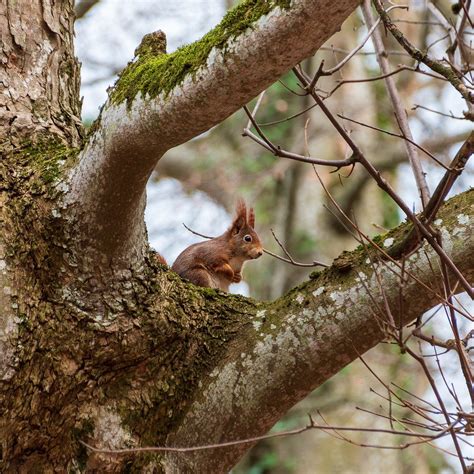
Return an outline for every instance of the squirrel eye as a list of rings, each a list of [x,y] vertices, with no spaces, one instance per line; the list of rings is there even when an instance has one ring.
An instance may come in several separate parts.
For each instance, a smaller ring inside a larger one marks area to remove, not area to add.
[[[252,242],[252,238],[251,236],[247,234],[248,235],[245,235],[243,239],[244,241],[250,243],[248,242]]]

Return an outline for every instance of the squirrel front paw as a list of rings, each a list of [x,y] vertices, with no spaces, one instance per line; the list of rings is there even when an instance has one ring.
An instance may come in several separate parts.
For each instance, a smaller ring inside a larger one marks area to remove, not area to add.
[[[241,273],[237,271],[238,272],[234,272],[234,277],[233,275],[232,282],[234,283],[238,283],[242,280]]]

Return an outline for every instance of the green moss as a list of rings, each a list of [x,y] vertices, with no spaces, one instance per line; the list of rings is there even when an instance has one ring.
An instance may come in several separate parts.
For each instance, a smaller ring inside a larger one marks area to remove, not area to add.
[[[267,14],[276,7],[289,8],[291,0],[246,0],[226,14],[220,24],[197,41],[193,43],[182,47],[172,54],[156,54],[155,50],[147,43],[146,47],[136,49],[139,55],[135,61],[129,64],[122,73],[110,95],[111,102],[119,104],[126,100],[128,107],[139,92],[152,98],[163,92],[167,94],[177,85],[182,83],[188,74],[194,75],[197,71],[206,61],[213,48],[224,49],[229,39],[237,36],[250,27],[262,16]]]
[[[52,238],[59,242],[62,230],[59,220],[52,212],[59,196],[63,192],[57,184],[63,178],[66,171],[75,161],[79,150],[70,148],[58,140],[45,138],[41,141],[34,142],[26,142],[12,150],[2,150],[2,159],[0,163],[0,179],[6,191],[4,220],[6,228],[10,231],[6,234],[5,245],[5,252],[7,256],[28,269],[34,261],[35,275],[46,275],[50,269],[53,261],[50,243]]]
[[[53,140],[49,140],[38,143],[25,143],[16,149],[14,153],[17,157],[18,169],[24,168],[26,170],[33,169],[35,177],[44,184],[50,184],[59,179],[63,172],[64,164],[70,165],[74,163],[80,149],[71,148],[60,142]]]
[[[383,242],[385,238],[385,236],[379,234],[372,237],[372,241],[378,245],[381,245]],[[357,247],[363,248],[362,244],[361,246]]]

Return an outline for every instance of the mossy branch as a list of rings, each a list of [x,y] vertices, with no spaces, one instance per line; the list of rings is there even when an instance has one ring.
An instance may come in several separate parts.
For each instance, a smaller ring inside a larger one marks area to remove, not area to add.
[[[164,53],[164,40],[159,33],[148,35],[137,51],[137,56],[123,71],[91,132],[80,157],[79,164],[74,171],[67,204],[74,205],[80,225],[86,235],[81,236],[112,258],[123,257],[129,262],[143,259],[143,247],[137,246],[136,241],[144,241],[144,226],[137,228],[142,218],[144,190],[147,180],[161,157],[166,151],[204,132],[224,120],[276,80],[290,68],[310,55],[337,30],[358,4],[359,0],[341,0],[336,6],[324,0],[303,0],[296,2],[285,0],[246,0],[227,13],[221,22],[201,39],[170,54]]]
[[[392,22],[388,13],[384,10],[380,0],[373,0],[373,3],[385,26],[397,41],[413,59],[424,64],[442,76],[451,83],[467,102],[473,104],[474,102],[474,95],[466,86],[463,82],[458,72],[454,70],[451,66],[446,66],[440,61],[433,58],[426,52],[421,51],[410,43],[396,25]]]
[[[182,83],[187,76],[194,76],[199,69],[204,66],[213,48],[225,49],[229,40],[237,36],[247,29],[252,27],[256,21],[277,7],[286,9],[290,7],[290,0],[246,0],[228,12],[217,26],[197,41],[182,47],[172,54],[164,54],[161,47],[157,52],[155,47],[149,47],[156,42],[149,34],[145,36],[147,47],[138,47],[136,53],[138,58],[129,64],[121,74],[110,94],[110,100],[116,104],[125,101],[129,107],[134,99],[140,92],[145,97],[152,99],[162,93],[166,96],[173,89]]]
[[[167,444],[177,446],[194,446],[217,443],[223,439],[223,433],[231,433],[234,439],[262,435],[294,404],[360,355],[386,338],[389,332],[390,318],[383,309],[387,303],[395,320],[404,326],[443,300],[442,289],[432,285],[440,275],[439,265],[435,264],[437,256],[428,245],[405,260],[403,273],[397,264],[380,258],[380,251],[360,246],[356,251],[343,253],[328,270],[313,274],[310,280],[300,285],[275,302],[255,306],[250,313],[241,316],[247,323],[227,341],[225,356],[201,382],[185,415],[167,438]],[[474,191],[468,191],[448,201],[439,212],[440,231],[451,256],[467,278],[474,278],[474,249],[473,232],[468,222],[474,218]],[[243,445],[190,454],[186,457],[170,453],[165,456],[167,465],[173,465],[178,472],[226,472],[249,446]],[[410,227],[405,223],[376,240],[379,246],[385,250],[401,241]],[[403,295],[403,308],[399,307],[401,290]],[[384,287],[379,285],[375,272],[379,275]]]

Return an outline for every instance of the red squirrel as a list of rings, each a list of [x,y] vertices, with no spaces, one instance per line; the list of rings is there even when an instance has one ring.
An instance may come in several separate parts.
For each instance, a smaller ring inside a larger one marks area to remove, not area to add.
[[[194,244],[186,248],[177,258],[171,269],[184,278],[199,286],[220,289],[227,292],[231,283],[237,283],[241,281],[241,270],[245,261],[258,258],[262,255],[263,249],[259,238],[254,229],[255,221],[255,214],[251,207],[248,212],[244,202],[240,199],[236,206],[236,214],[230,227],[221,235],[208,241]]]

